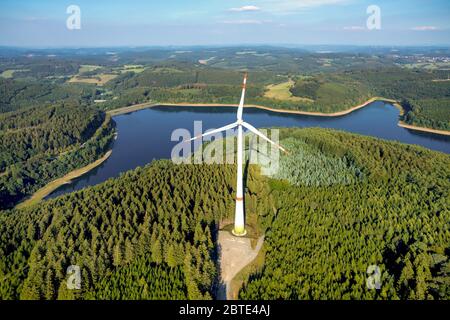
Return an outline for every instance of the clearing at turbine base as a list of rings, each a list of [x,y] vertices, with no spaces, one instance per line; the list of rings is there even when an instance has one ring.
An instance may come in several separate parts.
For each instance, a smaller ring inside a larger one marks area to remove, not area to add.
[[[208,132],[202,135],[196,136],[188,141],[192,141],[216,133],[232,129],[236,127],[238,128],[237,143],[237,185],[236,194],[235,217],[234,228],[232,232],[235,236],[246,236],[244,213],[243,177],[243,127],[275,146],[286,153],[285,149],[271,140],[251,125],[243,121],[242,117],[245,97],[247,78],[247,72],[244,77],[242,88],[242,93],[237,112],[237,121],[233,123],[217,129]]]

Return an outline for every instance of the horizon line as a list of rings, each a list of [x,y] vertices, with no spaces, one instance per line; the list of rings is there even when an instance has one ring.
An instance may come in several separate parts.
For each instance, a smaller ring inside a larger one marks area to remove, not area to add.
[[[281,43],[247,44],[239,43],[235,43],[233,44],[186,44],[182,45],[170,44],[165,45],[161,44],[135,45],[106,45],[98,46],[92,45],[70,46],[46,46],[24,45],[20,45],[0,44],[0,48],[27,49],[35,49],[39,50],[54,49],[100,49],[107,48],[105,49],[116,48],[141,49],[150,48],[189,48],[202,47],[206,48],[211,47],[227,48],[238,47],[265,47],[288,48],[315,47],[321,46],[330,47],[357,47],[366,48],[370,47],[377,48],[384,48],[388,47],[395,48],[402,48],[419,47],[424,48],[441,47],[450,48],[450,43],[446,44],[438,44],[440,43],[432,44],[331,44],[327,43],[317,44],[303,44]]]

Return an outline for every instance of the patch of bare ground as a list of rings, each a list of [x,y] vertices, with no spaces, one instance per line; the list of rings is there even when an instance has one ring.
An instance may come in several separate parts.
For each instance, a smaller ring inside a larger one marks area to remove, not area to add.
[[[217,298],[220,300],[228,300],[235,299],[231,286],[232,281],[238,273],[255,260],[262,247],[264,240],[264,235],[260,236],[257,240],[256,245],[252,245],[252,243],[255,239],[249,231],[249,236],[241,237],[237,237],[232,234],[228,228],[221,229],[218,234],[219,252],[219,259],[222,288],[220,288],[217,294]]]

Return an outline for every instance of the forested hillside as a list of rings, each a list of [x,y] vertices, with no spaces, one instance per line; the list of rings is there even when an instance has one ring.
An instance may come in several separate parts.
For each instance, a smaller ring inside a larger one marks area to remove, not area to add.
[[[214,103],[235,104],[239,97],[242,80],[242,72],[238,70],[227,70],[184,63],[167,62],[152,66],[138,74],[129,72],[122,75],[109,82],[106,87],[110,92],[114,92],[117,98],[98,104],[99,108],[112,109],[144,102],[179,103],[185,102],[198,103]],[[248,88],[248,99],[263,97],[265,85],[288,78],[284,76],[278,76],[272,72],[255,70],[252,74],[252,80]]]
[[[167,63],[148,68],[140,74],[126,73],[109,82],[106,87],[117,95],[116,99],[106,101],[97,105],[101,108],[112,109],[144,102],[163,103],[211,103],[236,104],[239,100],[240,90],[242,79],[242,70],[232,70],[178,63]],[[268,85],[286,82],[290,78],[288,73],[279,74],[267,71],[253,70],[250,72],[246,100],[247,104],[254,104],[283,109],[324,112],[333,112],[345,110],[368,100],[372,95],[365,86],[356,80],[340,75],[321,77],[321,79],[330,78],[321,86],[318,94],[314,93],[314,97],[310,97],[307,91],[300,87],[298,82],[292,90],[295,95],[311,99],[315,101],[299,101],[295,102],[281,99],[270,98],[265,95]]]
[[[279,174],[271,178],[261,177],[253,166],[247,179],[246,215],[258,215],[259,227],[265,230],[264,266],[252,275],[240,292],[241,299],[440,299],[450,298],[450,202],[450,159],[448,155],[413,146],[326,129],[282,129],[281,134],[282,141],[289,149],[289,155],[282,156]],[[218,222],[234,213],[235,166],[231,165],[175,165],[168,161],[158,161],[98,185],[45,202],[36,207],[20,210],[5,211],[0,214],[0,294],[3,299],[73,299],[156,299],[213,298],[218,274],[216,234]],[[66,290],[66,270],[69,265],[80,265],[82,272],[82,291]],[[367,267],[375,264],[381,268],[381,290],[367,290]]]
[[[430,63],[431,68],[422,68],[412,61],[422,59],[405,49],[406,56],[392,56],[388,49],[380,49],[380,54],[367,54],[365,49],[358,53],[320,53],[297,49],[261,47],[251,49],[234,47],[224,48],[183,50],[155,49],[140,51],[120,50],[111,56],[108,51],[91,49],[78,53],[62,50],[58,56],[42,56],[35,52],[31,53],[33,60],[26,56],[2,57],[0,52],[0,113],[31,106],[64,103],[74,105],[92,106],[103,111],[143,103],[212,103],[233,104],[238,103],[243,70],[250,72],[246,102],[273,108],[317,112],[332,113],[347,110],[376,96],[403,101],[405,112],[402,120],[409,124],[437,129],[450,130],[450,82],[445,64]],[[278,97],[268,94],[271,85],[286,84],[286,92]],[[433,52],[436,57],[445,56],[447,51]],[[291,99],[282,98],[292,95]],[[372,47],[369,51],[378,51]]]
[[[336,72],[327,72],[306,76],[302,74],[276,73],[272,71],[251,70],[246,103],[282,109],[332,113],[346,110],[363,103],[373,97],[382,97],[400,101],[407,100],[414,106],[414,110],[405,108],[404,122],[416,125],[447,130],[450,126],[449,110],[450,94],[450,81],[435,81],[443,76],[441,71],[430,71],[410,70],[397,67],[370,69],[363,69],[350,65],[347,70]],[[104,109],[112,109],[145,102],[162,103],[212,103],[235,104],[239,98],[241,75],[239,70],[231,70],[173,62],[153,66],[138,74],[127,72],[110,81],[106,86],[109,92],[114,92],[114,100],[110,97],[97,106]],[[266,93],[269,85],[276,83],[285,83],[290,79],[295,79],[295,84],[286,91],[299,99],[297,101],[267,97]]]
[[[405,112],[403,119],[407,123],[420,126],[446,130],[450,130],[450,81],[435,81],[443,78],[447,75],[441,71],[432,71],[411,70],[396,68],[387,68],[379,70],[361,71],[358,72],[354,71],[345,73],[350,77],[364,83],[374,95],[397,100],[401,102]]]
[[[241,299],[450,299],[450,159],[448,155],[417,147],[329,130],[313,129],[286,129],[281,132],[281,143],[286,143],[290,147],[288,159],[280,161],[284,165],[280,173],[285,180],[270,180],[270,186],[278,209],[262,219],[266,231],[265,246],[265,263],[260,271],[252,275],[240,294]],[[366,286],[367,270],[370,265],[378,265],[381,271],[381,290],[368,290]],[[308,168],[308,177],[298,170],[306,164]]]
[[[20,80],[4,79],[0,77],[0,113],[14,111],[28,107],[40,105],[59,104],[63,102],[67,104],[74,105],[80,104],[85,105],[92,103],[95,92],[95,88],[85,86],[70,84],[60,84],[47,81],[35,81],[26,79]]]
[[[34,208],[0,213],[0,299],[153,299],[157,298],[172,299],[208,299],[213,296],[217,277],[215,232],[219,220],[230,216],[234,213],[233,188],[235,181],[235,167],[231,165],[175,165],[168,161],[159,161],[147,166],[128,172],[117,179],[112,179],[100,185],[45,202]],[[267,187],[258,177],[257,172],[252,169],[247,184],[248,190],[248,212],[266,213],[269,207],[269,200],[265,191]],[[82,290],[66,290],[66,270],[69,265],[80,265],[82,276]],[[257,198],[265,195],[263,202]]]
[[[0,114],[0,210],[12,206],[47,183],[77,168],[82,167],[94,161],[107,151],[114,134],[114,125],[110,118],[106,117],[105,113],[89,107],[65,105],[55,105],[45,106],[39,106],[26,108],[13,112]]]
[[[329,113],[346,110],[363,103],[374,96],[374,93],[369,90],[363,82],[356,80],[342,74],[323,74],[305,78],[301,77],[297,80],[295,84],[290,90],[294,96],[312,99],[313,103],[306,106],[298,106],[297,109],[304,110]]]
[[[443,76],[442,72],[436,71],[432,72],[428,71],[412,70],[397,68],[383,68],[379,69],[359,70],[351,69],[341,73],[315,75],[311,77],[300,77],[291,89],[292,95],[311,99],[315,102],[309,106],[309,110],[329,112],[341,111],[365,102],[371,97],[381,97],[400,101],[405,112],[402,118],[407,123],[420,126],[446,130],[450,130],[450,81],[435,81]]]

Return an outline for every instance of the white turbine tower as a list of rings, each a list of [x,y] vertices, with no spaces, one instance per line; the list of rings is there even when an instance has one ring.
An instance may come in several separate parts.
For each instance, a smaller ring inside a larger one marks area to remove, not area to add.
[[[236,127],[238,128],[237,143],[237,184],[236,195],[235,220],[233,234],[237,236],[244,236],[246,233],[245,227],[244,212],[243,178],[243,127],[244,127],[273,145],[285,152],[285,149],[271,140],[251,125],[243,121],[242,117],[243,111],[246,88],[247,74],[245,74],[242,89],[242,93],[237,112],[237,121],[233,123],[217,129],[208,132],[202,135],[197,136],[189,140],[191,141],[213,134],[231,129]]]

